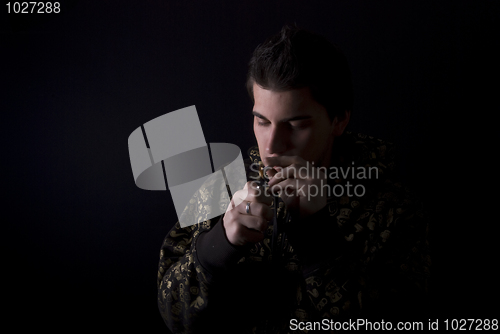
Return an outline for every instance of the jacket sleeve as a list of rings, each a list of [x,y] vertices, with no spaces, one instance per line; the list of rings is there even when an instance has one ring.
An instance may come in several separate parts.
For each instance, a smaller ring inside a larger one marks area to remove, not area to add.
[[[223,319],[226,324],[233,307],[228,308],[228,304],[223,304],[227,299],[234,298],[231,282],[240,280],[239,276],[235,279],[237,264],[245,256],[247,249],[237,248],[230,243],[226,236],[223,224],[224,214],[208,220],[209,215],[213,208],[219,208],[225,210],[229,204],[230,199],[225,195],[227,187],[221,178],[209,178],[195,195],[182,215],[187,214],[200,223],[186,227],[181,227],[179,221],[167,234],[161,246],[157,280],[159,311],[167,326],[174,333],[206,333],[212,323],[220,333],[220,323]]]
[[[209,295],[217,295],[217,300],[222,300],[225,293],[217,289],[226,289],[227,281],[232,279],[231,271],[243,256],[244,252],[230,244],[226,237],[223,225],[223,216],[214,220],[208,220],[202,223],[187,227],[182,229],[178,222],[165,238],[160,251],[157,283],[158,291],[158,304],[160,312],[168,328],[175,333],[185,333],[204,332],[211,324],[215,324],[220,320],[219,316],[226,312],[221,309],[224,305],[215,301]]]
[[[204,270],[195,259],[196,241],[200,233],[210,228],[211,220],[206,222],[183,228],[181,228],[178,221],[165,238],[161,247],[157,281],[158,295],[158,304],[160,312],[168,328],[175,333],[179,333],[190,332],[190,328],[195,321],[197,316],[206,308],[208,287],[208,281]]]

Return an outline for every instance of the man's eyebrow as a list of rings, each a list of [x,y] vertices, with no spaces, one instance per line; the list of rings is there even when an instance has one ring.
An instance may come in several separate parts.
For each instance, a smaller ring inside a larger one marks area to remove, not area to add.
[[[310,119],[313,117],[310,115],[305,115],[301,116],[297,116],[281,120],[281,122],[285,123],[286,122],[302,120]],[[264,120],[267,120],[267,118],[256,111],[252,111],[252,113],[254,116]]]
[[[252,115],[255,115],[253,116],[266,120],[268,119],[259,113],[255,111],[252,111]]]

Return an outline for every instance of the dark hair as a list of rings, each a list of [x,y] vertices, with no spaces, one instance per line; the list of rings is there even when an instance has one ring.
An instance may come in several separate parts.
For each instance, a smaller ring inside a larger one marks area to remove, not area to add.
[[[321,36],[294,26],[285,25],[279,33],[269,38],[255,49],[249,64],[246,86],[251,99],[253,100],[253,86],[254,82],[263,88],[278,91],[283,91],[305,87],[309,88],[314,99],[326,108],[331,121],[337,116],[342,119],[345,111],[353,109],[353,92],[351,76],[346,57],[338,47]]]

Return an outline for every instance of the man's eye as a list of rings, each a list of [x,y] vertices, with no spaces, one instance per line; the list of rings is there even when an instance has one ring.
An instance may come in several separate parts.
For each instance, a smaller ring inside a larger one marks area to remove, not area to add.
[[[290,124],[290,128],[295,129],[301,129],[306,127],[307,125],[306,123],[300,122],[296,122],[292,123],[288,123]]]
[[[258,121],[258,125],[261,126],[266,126],[270,123],[268,122],[264,122]]]

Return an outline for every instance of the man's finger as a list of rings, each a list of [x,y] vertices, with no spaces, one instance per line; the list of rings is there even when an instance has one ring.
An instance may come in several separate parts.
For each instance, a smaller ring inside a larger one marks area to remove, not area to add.
[[[271,205],[272,201],[272,199],[265,187],[254,181],[250,181],[247,188],[248,192],[246,197],[245,197],[244,201],[259,202],[269,205]]]
[[[276,169],[271,166],[266,166],[264,169],[265,179],[266,177],[269,181],[278,171]]]
[[[278,157],[267,157],[263,158],[263,162],[264,162],[266,166],[275,166],[286,167],[294,163],[301,164],[306,164],[305,160],[299,156],[280,156]]]
[[[279,170],[269,182],[269,186],[273,186],[276,184],[288,179],[295,178],[307,178],[310,176],[310,172],[307,166],[294,163],[286,168],[276,167]]]
[[[296,194],[296,190],[301,189],[299,190],[303,191],[303,185],[302,187],[298,185],[298,181],[295,179],[286,179],[274,185],[269,188],[270,193],[274,196],[280,196],[282,197],[284,195],[288,197],[291,196],[295,196]]]
[[[261,217],[259,217],[248,215],[242,215],[240,214],[238,218],[239,223],[243,226],[251,231],[256,231],[260,233],[264,233],[267,228],[267,220]]]
[[[245,201],[258,201],[270,204],[271,199],[267,200],[266,198],[265,189],[256,182],[254,181],[250,181],[245,184],[244,188],[236,192],[233,196],[232,200],[234,205],[230,207],[231,209],[239,205]]]
[[[266,220],[270,220],[272,217],[272,211],[269,204],[259,202],[251,201],[245,201],[241,203],[236,207],[235,208],[240,214],[256,216],[265,218]],[[248,207],[248,211],[247,213],[247,209]]]

